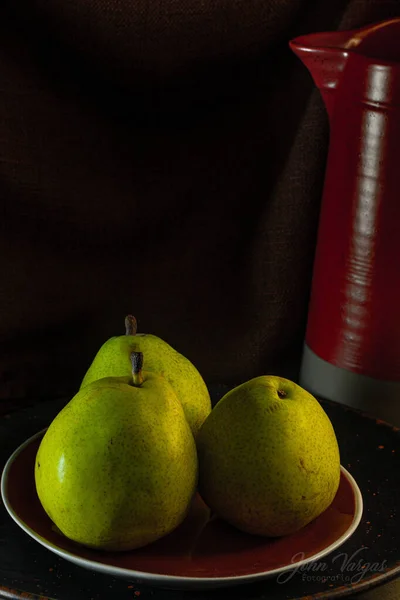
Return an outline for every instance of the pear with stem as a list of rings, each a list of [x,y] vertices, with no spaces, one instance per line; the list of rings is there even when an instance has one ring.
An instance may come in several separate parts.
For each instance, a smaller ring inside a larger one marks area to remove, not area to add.
[[[186,516],[196,489],[198,470],[196,446],[181,404],[167,379],[146,370],[142,370],[143,356],[142,352],[131,352],[131,375],[120,377],[109,377],[97,380],[83,387],[55,418],[42,439],[35,461],[35,483],[41,504],[58,529],[67,537],[76,542],[90,547],[107,550],[125,550],[141,547],[167,534],[176,528]]]

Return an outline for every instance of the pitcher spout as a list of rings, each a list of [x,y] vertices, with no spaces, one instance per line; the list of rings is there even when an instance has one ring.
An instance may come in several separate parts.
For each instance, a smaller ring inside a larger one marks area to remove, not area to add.
[[[290,41],[289,45],[292,50],[300,59],[309,71],[316,85],[319,89],[330,119],[333,113],[335,101],[335,93],[349,56],[349,51],[347,47],[349,40],[349,32],[334,32],[332,33],[319,33],[301,36]]]
[[[400,59],[400,17],[377,23],[355,30],[333,32],[315,33],[301,36],[294,39],[289,43],[292,50],[302,61],[308,69],[324,100],[329,117],[332,117],[335,104],[336,91],[349,57],[352,53],[359,54],[372,58],[378,63],[387,61],[399,63]]]

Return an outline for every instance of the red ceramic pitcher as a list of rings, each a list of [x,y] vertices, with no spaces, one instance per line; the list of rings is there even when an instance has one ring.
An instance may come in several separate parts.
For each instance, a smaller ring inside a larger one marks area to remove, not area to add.
[[[289,45],[309,70],[324,99],[330,122],[330,140],[315,259],[307,328],[300,380],[300,384],[315,394],[363,409],[394,423],[400,423],[400,17],[357,30],[304,35],[291,41]]]

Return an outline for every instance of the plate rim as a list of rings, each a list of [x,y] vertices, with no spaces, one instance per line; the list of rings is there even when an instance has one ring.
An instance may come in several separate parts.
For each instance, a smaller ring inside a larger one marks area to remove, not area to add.
[[[350,484],[354,495],[355,505],[354,515],[350,526],[340,537],[325,548],[314,554],[297,562],[288,564],[271,570],[248,574],[234,576],[212,577],[200,577],[173,575],[140,571],[109,565],[81,557],[67,550],[62,549],[40,535],[20,518],[12,507],[7,495],[6,488],[9,474],[11,467],[21,452],[48,429],[48,426],[31,436],[15,449],[6,462],[2,472],[0,487],[1,497],[8,514],[22,530],[38,543],[58,556],[81,567],[119,578],[130,579],[135,579],[148,584],[172,588],[189,589],[214,588],[248,583],[252,583],[276,576],[320,559],[326,556],[341,546],[353,535],[360,523],[363,513],[363,498],[358,484],[346,468],[340,465],[341,471]]]

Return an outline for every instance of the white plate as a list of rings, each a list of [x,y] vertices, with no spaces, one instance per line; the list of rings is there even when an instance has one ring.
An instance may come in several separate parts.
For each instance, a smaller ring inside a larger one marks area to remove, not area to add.
[[[339,491],[331,506],[313,522],[295,534],[277,539],[270,539],[244,534],[218,519],[208,520],[209,511],[197,496],[188,518],[175,532],[144,548],[129,552],[109,553],[88,549],[76,544],[54,531],[52,524],[42,508],[36,493],[34,481],[34,465],[37,448],[45,431],[41,431],[22,444],[12,455],[5,466],[1,481],[1,493],[4,504],[10,516],[23,530],[40,544],[59,556],[82,567],[117,577],[137,580],[155,586],[186,589],[200,589],[221,587],[254,582],[279,575],[324,557],[342,545],[355,531],[361,520],[363,505],[360,489],[352,476],[342,467]]]

